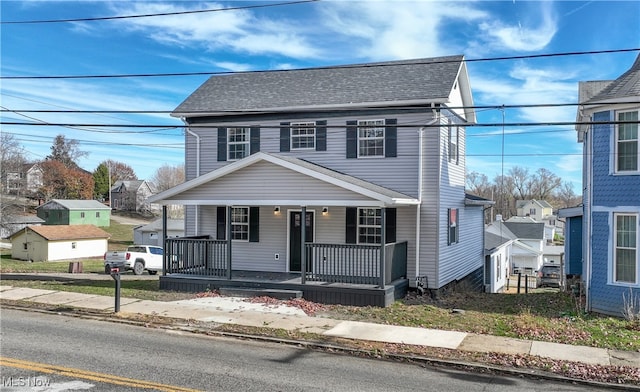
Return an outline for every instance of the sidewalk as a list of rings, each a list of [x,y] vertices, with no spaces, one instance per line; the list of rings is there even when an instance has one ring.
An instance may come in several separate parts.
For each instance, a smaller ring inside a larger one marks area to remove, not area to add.
[[[281,305],[271,305],[247,302],[244,298],[226,297],[207,297],[195,299],[167,302],[122,298],[120,302],[120,313],[151,315],[206,322],[235,324],[244,326],[276,328],[316,333],[334,337],[392,343],[397,343],[478,352],[489,352],[509,354],[524,354],[595,365],[631,366],[640,368],[640,353],[554,343],[525,340],[451,331],[377,324],[363,322],[345,321],[319,317],[310,317],[298,308]],[[68,306],[103,311],[114,310],[115,301],[112,296],[107,296],[7,286],[0,286],[0,299],[19,300],[43,304]]]

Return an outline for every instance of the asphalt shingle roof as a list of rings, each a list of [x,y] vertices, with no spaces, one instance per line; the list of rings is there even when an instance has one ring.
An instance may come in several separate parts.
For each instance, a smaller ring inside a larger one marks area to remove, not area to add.
[[[326,107],[351,105],[364,106],[371,104],[396,102],[400,104],[410,101],[423,101],[444,102],[450,95],[461,67],[463,55],[443,57],[352,65],[344,66],[274,71],[241,73],[226,75],[213,75],[173,111],[172,115],[178,117],[200,112],[211,113],[228,111],[271,110],[317,106]]]
[[[24,230],[29,230],[34,232],[46,239],[51,241],[62,240],[87,239],[94,239],[109,238],[110,234],[103,230],[93,225],[44,225],[40,226],[30,226]]]
[[[634,63],[629,70],[612,82],[608,84],[605,88],[586,102],[597,102],[616,98],[635,97],[640,96],[640,56],[639,54]]]
[[[70,210],[86,210],[93,209],[91,210],[100,209],[105,209],[110,210],[110,207],[103,204],[96,200],[77,200],[57,199],[53,199],[48,202],[38,207],[38,209],[42,208],[46,206],[51,203],[56,203]]]

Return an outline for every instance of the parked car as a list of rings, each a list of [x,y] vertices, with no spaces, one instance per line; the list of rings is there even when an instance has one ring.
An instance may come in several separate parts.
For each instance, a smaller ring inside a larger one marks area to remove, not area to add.
[[[536,281],[536,287],[562,287],[563,283],[561,266],[557,264],[544,264],[538,273]]]
[[[163,248],[158,246],[144,245],[134,245],[128,247],[126,251],[114,251],[106,252],[104,256],[105,272],[107,272],[109,266],[117,266],[126,270],[133,270],[134,274],[138,275],[142,274],[144,270],[148,271],[150,275],[155,275],[158,271],[162,271],[163,261]]]

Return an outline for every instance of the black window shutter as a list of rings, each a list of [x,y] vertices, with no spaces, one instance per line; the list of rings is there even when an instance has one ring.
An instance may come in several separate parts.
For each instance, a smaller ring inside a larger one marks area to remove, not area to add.
[[[216,240],[225,240],[227,228],[226,227],[226,206],[218,206],[217,211]]]
[[[397,119],[386,119],[385,122],[386,127],[385,132],[385,157],[397,157]]]
[[[394,208],[386,208],[385,225],[385,231],[386,243],[392,243],[396,242],[396,222],[397,210]]]
[[[281,122],[280,125],[281,125],[280,132],[280,152],[289,152],[290,150],[290,123],[288,122]]]
[[[259,242],[259,207],[250,207],[249,212],[249,242]]]
[[[316,151],[327,151],[327,120],[322,120],[320,121],[316,121]]]
[[[357,127],[357,121],[346,121],[347,128],[346,126],[346,158],[357,158],[357,147],[358,142]]]
[[[257,127],[251,127],[250,130],[250,154],[254,154],[260,151],[260,127],[255,126]]]
[[[225,128],[218,128],[218,144],[217,161],[226,161],[227,159],[227,129]]]
[[[353,244],[357,243],[357,207],[347,207],[346,210],[346,237],[345,235],[346,240],[345,242],[349,244]]]

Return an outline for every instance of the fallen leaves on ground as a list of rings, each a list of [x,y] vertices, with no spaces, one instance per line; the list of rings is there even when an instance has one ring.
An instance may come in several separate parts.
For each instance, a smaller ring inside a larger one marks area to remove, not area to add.
[[[253,303],[261,303],[267,306],[288,306],[297,308],[303,310],[306,314],[311,316],[316,314],[318,312],[326,310],[326,306],[321,304],[305,300],[301,298],[297,298],[286,300],[282,300],[267,296],[258,296],[256,297],[250,297],[244,300]]]

